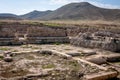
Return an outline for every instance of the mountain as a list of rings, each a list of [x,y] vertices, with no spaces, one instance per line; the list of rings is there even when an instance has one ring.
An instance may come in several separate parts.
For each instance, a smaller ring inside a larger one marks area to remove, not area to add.
[[[7,14],[0,14],[0,19],[28,19],[33,20],[31,19],[36,20],[34,19],[39,20],[68,20],[66,19],[71,20],[120,20],[120,9],[111,9],[101,8],[93,5],[87,2],[82,2],[78,3],[71,3],[63,6],[53,11],[47,10],[49,11],[39,11],[35,10],[29,13],[22,15],[18,16],[18,15],[11,14],[5,13]]]
[[[37,19],[48,14],[52,12],[52,11],[49,10],[45,11],[39,11],[35,10],[31,12],[20,16],[21,18],[26,19]]]
[[[0,19],[10,19],[19,20],[20,18],[20,17],[14,14],[6,13],[1,13],[0,15]]]
[[[81,20],[87,19],[88,20],[96,20],[100,19],[105,20],[117,20],[119,19],[120,21],[120,10],[118,9],[106,9],[97,7],[87,2],[83,2],[79,3],[71,3],[61,7],[47,15],[41,17],[38,19],[47,20],[52,20],[50,19],[55,20],[59,20],[64,19],[62,20],[66,19]]]

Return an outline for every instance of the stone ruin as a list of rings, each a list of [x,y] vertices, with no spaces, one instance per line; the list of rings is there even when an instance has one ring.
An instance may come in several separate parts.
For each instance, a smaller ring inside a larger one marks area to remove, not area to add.
[[[6,52],[3,58],[3,62],[1,58],[0,65],[0,71],[2,71],[0,76],[1,80],[8,80],[9,77],[10,79],[11,80],[24,80],[28,79],[35,80],[38,78],[43,78],[51,80],[53,80],[52,78],[54,78],[54,80],[59,80],[62,78],[64,80],[66,77],[66,73],[68,77],[68,78],[73,80],[77,80],[81,78],[85,78],[85,80],[96,80],[100,79],[101,80],[105,80],[109,78],[113,78],[117,76],[118,76],[118,72],[107,68],[101,65],[102,64],[107,61],[110,62],[114,60],[120,60],[120,56],[111,56],[113,57],[106,55],[108,56],[101,57],[101,56],[96,58],[90,57],[85,59],[85,60],[81,58],[80,60],[80,57],[87,56],[98,54],[96,52],[92,52],[86,53],[88,52],[74,53],[63,53],[55,50],[47,51],[43,50],[43,51],[40,50],[36,51],[36,50],[31,52],[23,52],[19,53],[15,52],[12,53]],[[83,31],[87,31],[87,29],[84,29],[86,30],[74,28],[76,29],[65,27],[57,27],[41,26],[37,26],[22,24],[14,24],[16,23],[7,25],[9,24],[0,25],[0,45],[6,45],[25,44],[29,44],[58,43],[69,43],[76,46],[92,48],[99,48],[112,51],[120,51],[120,35],[109,31],[105,31],[85,32],[80,32]],[[68,65],[64,64],[64,62],[66,63],[67,61]],[[34,71],[34,73],[32,74],[28,74],[32,72]],[[7,62],[11,63],[13,64],[8,64]],[[47,69],[47,68],[51,68],[52,69]],[[116,57],[115,58],[115,59],[112,58]],[[77,36],[75,35],[78,34]],[[7,67],[5,66],[8,65]],[[48,66],[43,66],[46,65]],[[55,74],[58,73],[60,74]]]
[[[28,24],[15,23],[15,22],[13,23],[5,23],[0,25],[0,45],[13,45],[30,44],[38,44],[55,43],[72,43],[70,44],[83,47],[94,48],[99,48],[112,51],[120,51],[120,35],[119,31],[116,31],[116,29],[111,30],[107,29],[108,30],[102,30],[102,31],[97,28],[90,28],[90,29],[87,27],[60,27],[55,27],[43,25],[33,25],[26,23]]]
[[[107,66],[109,65],[103,66],[99,64],[105,64],[103,58],[101,57],[96,58],[98,57],[93,58],[89,57],[89,59],[83,59],[82,55],[80,59],[80,55],[79,56],[75,55],[71,55],[75,53],[73,53],[67,54],[63,52],[55,50],[51,50],[43,49],[41,50],[35,50],[27,52],[26,51],[20,52],[7,52],[3,53],[3,56],[4,58],[0,60],[0,70],[1,74],[0,75],[0,80],[37,80],[41,79],[48,80],[110,80],[108,79],[116,80],[118,75],[119,75],[119,71],[120,70],[116,71],[117,68],[111,68]],[[118,56],[109,55],[104,57],[110,61],[108,62],[112,62],[109,60],[115,60],[116,58],[120,60],[120,55]],[[117,66],[112,64],[111,67]],[[80,54],[82,53],[78,53]],[[91,51],[90,52],[91,54]],[[77,57],[74,57],[75,56]],[[113,59],[110,59],[111,58]]]
[[[80,33],[75,37],[72,38],[70,43],[73,45],[78,46],[89,48],[98,48],[111,51],[120,51],[120,37],[119,39],[120,35],[119,34],[115,34],[110,32],[104,31],[99,31],[97,32],[92,33],[88,32],[84,33]]]
[[[25,24],[15,23],[10,23],[8,24],[9,23],[0,25],[0,45],[13,45],[28,44],[39,44],[43,43],[41,44],[46,43],[68,43],[69,41],[69,39],[64,28],[56,27],[58,28],[54,27],[45,26],[41,25],[37,26]]]

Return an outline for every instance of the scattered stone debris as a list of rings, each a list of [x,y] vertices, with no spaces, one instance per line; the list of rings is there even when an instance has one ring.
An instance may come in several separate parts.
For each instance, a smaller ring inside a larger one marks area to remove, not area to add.
[[[10,80],[15,79],[15,80],[24,79],[30,79],[35,80],[41,78],[53,80],[54,78],[57,79],[68,78],[69,80],[69,78],[77,80],[79,79],[77,74],[79,70],[82,70],[83,69],[81,65],[82,64],[80,64],[73,60],[70,60],[64,59],[56,55],[52,55],[44,54],[45,55],[38,53],[40,54],[36,53],[30,53],[22,54],[24,53],[19,53],[19,55],[16,55],[12,58],[14,58],[14,62],[12,62],[8,64],[3,62],[4,61],[0,62],[1,66],[0,64],[1,68],[0,70],[1,72],[0,77],[2,77],[6,79],[12,79]],[[73,75],[75,74],[75,76],[73,77],[70,76]],[[7,57],[7,62],[9,61]],[[49,52],[48,50],[47,54]],[[45,52],[46,54],[46,51]],[[67,76],[69,77],[66,77]]]
[[[4,61],[7,62],[12,62],[13,60],[13,58],[11,57],[4,57]]]
[[[13,80],[36,80],[40,79],[53,80],[62,80],[60,79],[67,80],[104,80],[113,78],[118,76],[119,69],[120,69],[117,65],[113,65],[115,64],[110,62],[118,61],[119,62],[120,57],[119,57],[120,55],[116,53],[116,55],[104,55],[98,54],[100,53],[95,50],[80,50],[81,52],[70,51],[64,52],[62,51],[49,49],[47,50],[45,46],[45,49],[37,50],[26,51],[16,52],[5,52],[4,57],[2,61],[1,59],[0,62],[0,70],[1,74],[0,75],[0,79],[8,80],[6,79]],[[87,56],[83,56],[83,54],[85,55]],[[6,62],[10,62],[9,64]],[[6,60],[4,60],[5,59],[6,57]]]
[[[47,55],[45,54],[52,55],[53,54],[52,51],[47,50],[43,50],[38,53],[44,54]]]
[[[3,53],[3,60],[6,62],[12,62],[13,60],[14,59],[10,56],[12,56],[12,52],[8,51],[7,51]]]

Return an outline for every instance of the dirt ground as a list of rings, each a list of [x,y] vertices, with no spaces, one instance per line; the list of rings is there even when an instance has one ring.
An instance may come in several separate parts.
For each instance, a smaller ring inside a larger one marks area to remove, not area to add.
[[[80,47],[76,47],[69,44],[48,44],[38,45],[28,44],[28,45],[14,46],[0,46],[0,51],[10,51],[14,52],[25,51],[40,50],[44,50],[42,49],[49,50],[55,50],[66,53],[71,52],[79,52],[90,51],[94,51],[98,53],[96,54],[104,54],[109,55],[110,54],[114,54],[114,52],[107,51],[98,49],[93,49]]]
[[[14,58],[13,62],[8,63],[3,61],[1,57],[0,60],[0,79],[3,79],[8,80],[6,79],[15,80],[20,80],[25,79],[26,75],[27,76],[27,80],[29,80],[28,77],[30,77],[30,80],[65,80],[80,80],[81,76],[81,74],[80,73],[84,71],[85,74],[98,73],[103,70],[101,70],[95,67],[92,67],[83,63],[80,63],[73,60],[65,59],[55,55],[49,54],[40,54],[40,52],[36,53],[30,52],[32,53],[24,53],[18,54],[12,57]],[[3,52],[4,51],[21,52],[27,51],[40,50],[55,50],[62,53],[78,53],[82,54],[76,57],[83,59],[87,57],[91,57],[91,54],[90,56],[83,54],[86,52],[97,52],[93,55],[107,55],[114,54],[118,54],[120,53],[116,53],[108,51],[96,49],[91,49],[87,48],[77,47],[67,44],[52,44],[36,45],[28,44],[30,45],[12,46],[1,46],[0,49],[0,56]],[[116,62],[118,63],[112,63],[118,66],[120,66],[120,62]],[[120,68],[118,68],[118,71],[120,71]],[[105,65],[100,65],[103,66]],[[31,76],[32,73],[32,78]],[[33,75],[34,73],[34,77]],[[35,76],[36,75],[38,76]],[[39,77],[41,78],[38,78]]]

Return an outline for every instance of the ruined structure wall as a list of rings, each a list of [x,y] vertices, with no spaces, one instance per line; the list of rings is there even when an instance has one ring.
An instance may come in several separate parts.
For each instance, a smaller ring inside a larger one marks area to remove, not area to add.
[[[25,41],[20,41],[17,39],[20,37],[24,37],[26,34],[27,40],[24,42],[29,43],[37,44],[44,43],[56,43],[58,42],[63,43],[67,43],[71,42],[72,45],[80,46],[85,47],[96,48],[100,48],[109,50],[114,51],[119,50],[120,46],[120,44],[110,43],[106,41],[100,41],[100,39],[96,40],[93,40],[81,39],[79,33],[83,34],[84,33],[89,32],[89,34],[91,34],[100,31],[105,31],[109,32],[101,35],[97,35],[97,36],[101,36],[103,38],[107,37],[103,35],[106,35],[113,38],[115,37],[120,38],[120,31],[119,26],[117,27],[118,26],[112,27],[114,26],[110,26],[104,27],[107,25],[98,26],[94,26],[82,25],[76,26],[56,27],[41,25],[22,24],[20,23],[3,23],[5,24],[0,24],[0,45],[6,45],[17,44],[21,44]],[[69,37],[73,37],[72,38],[70,41]],[[16,33],[18,38],[16,39]],[[76,37],[77,35],[77,39]],[[118,28],[115,28],[116,27]]]
[[[118,34],[120,35],[120,28],[119,30],[120,25],[118,28],[113,27],[115,26],[111,26],[101,27],[103,26],[95,27],[91,26],[87,27],[88,26],[81,26],[83,25],[76,27],[69,27],[66,29],[68,36],[74,37],[78,35],[80,33],[84,33],[88,32],[92,33],[100,31],[105,31],[113,33]]]
[[[72,39],[71,42],[71,44],[76,46],[90,48],[97,48],[111,51],[120,51],[120,43],[117,44],[109,42],[103,42],[105,41],[101,42],[103,41],[98,41],[86,40],[76,39]]]
[[[38,36],[42,37],[40,36],[45,37],[56,37],[54,36],[59,37],[71,36],[73,37],[77,36],[80,32],[81,33],[91,32],[91,33],[99,31],[107,31],[115,33],[120,34],[120,28],[119,28],[120,26],[108,25],[96,25],[98,26],[90,25],[83,25],[75,26],[73,25],[69,26],[55,27],[51,27],[42,25],[38,25],[24,24],[19,23],[15,22],[17,23],[6,23],[0,24],[0,37],[14,37],[14,35],[16,32],[26,34],[27,32],[29,38],[30,37],[38,37]]]
[[[66,31],[63,29],[56,28],[44,27],[35,27],[37,26],[28,28],[28,37],[66,37],[67,35],[66,36]]]
[[[76,35],[78,36],[72,38],[70,42],[72,45],[83,47],[90,48],[98,48],[111,51],[120,51],[120,35],[118,38],[118,34],[116,34],[109,32],[98,32],[94,33],[79,33],[79,35]]]
[[[30,43],[43,43],[47,42],[45,43],[62,42],[60,43],[66,42],[64,43],[69,42],[69,37],[68,39],[67,34],[65,28],[58,27],[56,28],[57,27],[52,27],[40,25],[38,26],[37,24],[36,26],[34,25],[25,24],[15,23],[8,23],[10,24],[6,23],[8,24],[1,24],[0,27],[0,45],[4,45],[17,44],[22,44],[22,42],[20,42],[20,41],[16,39],[16,34],[17,36],[17,38],[22,37],[24,37],[25,34],[27,38],[27,41],[25,42]]]

